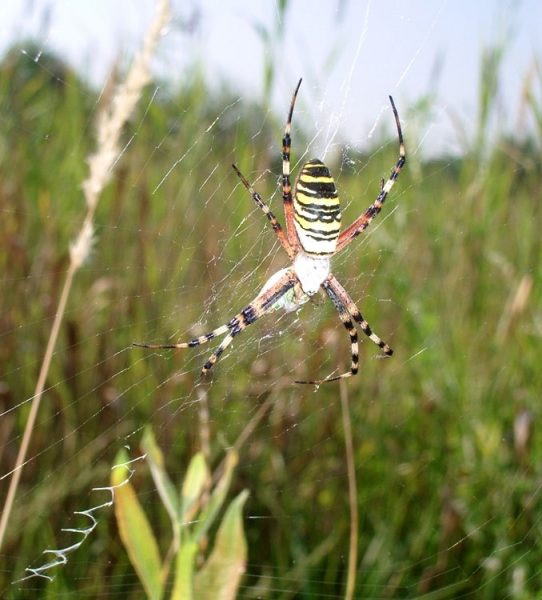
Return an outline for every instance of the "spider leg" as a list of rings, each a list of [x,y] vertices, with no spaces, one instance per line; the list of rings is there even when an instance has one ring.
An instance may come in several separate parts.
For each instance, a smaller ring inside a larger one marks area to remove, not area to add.
[[[342,303],[346,308],[349,313],[359,325],[364,334],[380,348],[386,356],[391,356],[393,352],[392,348],[373,332],[367,321],[363,317],[356,305],[347,292],[332,273],[329,275],[323,286],[327,293],[330,294],[330,290]]]
[[[335,381],[353,376],[357,374],[359,365],[359,356],[358,335],[353,323],[349,312],[339,297],[331,287],[325,282],[323,286],[335,307],[343,324],[349,333],[351,345],[351,366],[350,371],[341,374],[337,376],[327,377],[321,380],[305,381],[297,381],[294,383],[303,384],[312,384],[319,385],[323,383]]]
[[[244,186],[251,195],[254,201],[267,217],[271,225],[273,230],[282,246],[286,251],[290,259],[294,260],[295,254],[280,224],[275,216],[271,211],[259,193],[254,190],[254,189],[235,164],[232,165],[232,166]]]
[[[253,323],[272,309],[276,302],[293,287],[297,281],[297,278],[291,269],[286,269],[283,275],[272,285],[268,287],[266,285],[256,298],[230,321],[227,326],[230,331],[215,351],[213,352],[204,365],[201,371],[203,377],[216,363],[223,352],[231,343],[236,335],[242,332],[245,328]]]
[[[406,160],[406,154],[400,122],[397,110],[391,96],[389,96],[396,124],[399,141],[399,158],[393,168],[387,182],[381,184],[381,190],[373,204],[367,208],[363,214],[359,217],[348,227],[340,233],[337,243],[336,251],[339,252],[364,230],[365,230],[374,218],[378,215],[387,196],[397,179]]]
[[[217,337],[226,333],[230,330],[229,324],[225,324],[211,331],[196,338],[189,340],[191,341],[172,344],[161,344],[139,343],[132,343],[132,346],[153,349],[180,349],[196,347],[205,343]]]
[[[300,242],[294,224],[294,213],[290,175],[291,126],[292,117],[297,96],[302,80],[300,79],[294,91],[291,102],[285,127],[282,143],[282,194],[286,225],[286,232],[288,240],[296,255],[300,248]]]
[[[240,333],[248,326],[272,309],[276,302],[280,300],[298,281],[292,269],[285,269],[283,274],[271,285],[263,288],[255,299],[227,323],[203,335],[186,342],[174,344],[147,344],[135,343],[134,346],[156,349],[180,349],[198,346],[207,342],[219,335],[228,334],[208,359],[201,370],[203,376],[212,368],[226,348],[230,345],[234,337]]]
[[[335,381],[353,376],[357,374],[359,366],[359,352],[357,332],[352,322],[351,317],[357,322],[362,330],[376,345],[380,347],[386,356],[392,356],[393,350],[382,339],[372,332],[370,327],[349,295],[333,274],[330,274],[322,286],[332,301],[337,311],[342,322],[350,335],[351,347],[351,366],[350,371],[341,374],[337,376],[327,377],[321,380],[307,381],[296,381],[296,383],[318,385],[329,382]]]

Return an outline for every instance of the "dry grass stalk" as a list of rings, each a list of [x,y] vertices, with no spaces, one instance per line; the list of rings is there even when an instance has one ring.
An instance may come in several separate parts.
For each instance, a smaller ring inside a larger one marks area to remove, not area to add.
[[[358,555],[358,541],[359,519],[357,500],[357,483],[352,430],[348,397],[348,388],[344,379],[340,381],[340,390],[341,408],[343,423],[346,463],[348,479],[348,483],[350,516],[350,526],[349,549],[346,587],[344,600],[352,600],[355,590]]]
[[[533,279],[531,275],[524,275],[520,281],[516,289],[512,292],[499,321],[496,332],[496,337],[497,343],[502,344],[509,334],[514,324],[517,320],[526,310],[533,285]]]
[[[123,128],[133,111],[144,87],[150,80],[150,62],[161,34],[170,19],[170,7],[169,0],[158,0],[155,17],[146,35],[142,49],[135,58],[126,79],[119,87],[112,99],[110,107],[101,114],[97,129],[97,151],[89,157],[89,175],[82,185],[86,203],[87,210],[81,229],[75,240],[70,246],[70,261],[69,265],[32,400],[32,404],[14,468],[3,477],[12,475],[0,522],[0,548],[3,542],[20,477],[25,463],[29,444],[39,408],[57,339],[75,274],[91,253],[94,228],[93,219],[100,195],[111,176],[117,159],[120,154],[120,139]]]

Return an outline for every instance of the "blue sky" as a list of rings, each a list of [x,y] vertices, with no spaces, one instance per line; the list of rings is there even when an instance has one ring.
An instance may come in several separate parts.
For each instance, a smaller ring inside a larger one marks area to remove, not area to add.
[[[475,121],[481,50],[508,34],[510,38],[499,90],[499,125],[510,130],[518,128],[517,114],[524,79],[536,56],[542,61],[542,2],[538,0],[478,0],[474,2],[443,0],[335,0],[331,1],[291,0],[282,41],[266,49],[256,28],[266,29],[277,42],[278,8],[273,0],[173,1],[175,19],[163,44],[155,65],[160,74],[181,83],[188,66],[196,62],[202,65],[211,83],[228,80],[240,95],[259,97],[263,91],[263,64],[271,56],[277,70],[272,105],[281,114],[285,112],[294,84],[301,75],[304,79],[299,110],[304,126],[317,132],[315,143],[325,153],[337,139],[347,139],[354,147],[366,147],[375,128],[385,126],[391,131],[386,96],[391,93],[402,111],[434,86],[437,71],[435,109],[426,122],[416,124],[423,152],[457,150],[457,121],[469,132]],[[118,54],[128,56],[138,45],[153,12],[153,0],[27,0],[18,2],[3,2],[0,8],[0,51],[23,36],[38,36],[44,48],[51,47],[84,72],[98,85]],[[180,24],[194,19],[197,25],[191,34],[182,31]]]

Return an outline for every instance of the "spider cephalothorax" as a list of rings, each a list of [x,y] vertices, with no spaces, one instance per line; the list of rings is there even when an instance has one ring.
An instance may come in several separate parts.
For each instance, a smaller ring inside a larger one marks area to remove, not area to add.
[[[266,313],[281,309],[288,311],[297,310],[321,289],[329,296],[350,336],[351,346],[351,364],[350,371],[321,380],[298,382],[318,384],[352,376],[358,372],[358,337],[352,318],[360,328],[389,357],[394,351],[374,333],[347,292],[331,272],[330,258],[345,247],[364,230],[380,211],[406,160],[405,148],[398,114],[391,96],[390,101],[396,124],[399,141],[399,157],[386,183],[382,182],[381,190],[376,199],[351,225],[341,232],[341,216],[340,203],[334,180],[325,164],[318,159],[313,159],[304,164],[295,183],[293,195],[290,179],[291,122],[297,94],[301,83],[300,79],[292,97],[283,139],[282,194],[286,225],[285,231],[260,195],[253,188],[235,165],[234,169],[255,202],[266,215],[278,239],[288,255],[292,264],[272,275],[252,302],[227,323],[204,335],[186,342],[174,344],[134,344],[149,348],[186,348],[200,345],[220,335],[227,334],[220,345],[211,355],[202,368],[202,375],[209,371],[236,335]]]

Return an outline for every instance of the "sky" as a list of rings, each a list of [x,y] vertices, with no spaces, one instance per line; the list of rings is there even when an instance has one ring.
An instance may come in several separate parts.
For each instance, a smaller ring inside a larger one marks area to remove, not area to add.
[[[493,126],[517,131],[520,100],[525,78],[536,57],[542,63],[542,2],[538,0],[332,0],[328,1],[290,0],[285,19],[281,20],[277,0],[172,1],[174,18],[155,62],[156,73],[180,85],[191,64],[201,65],[211,86],[227,81],[240,97],[261,98],[264,91],[264,65],[273,63],[275,78],[270,104],[279,115],[285,113],[293,88],[299,77],[305,78],[299,104],[304,126],[316,131],[314,142],[324,153],[339,139],[361,149],[369,144],[374,132],[383,126],[392,131],[387,96],[393,94],[408,132],[409,108],[429,91],[435,95],[432,113],[411,118],[410,126],[417,129],[418,150],[426,153],[458,150],[458,124],[467,135],[475,128],[480,61],[484,48],[508,39],[498,95],[499,115]],[[20,0],[0,4],[0,52],[19,40],[37,36],[41,48],[54,50],[69,63],[81,70],[96,86],[100,86],[113,62],[120,56],[129,57],[139,45],[154,11],[154,0]]]

